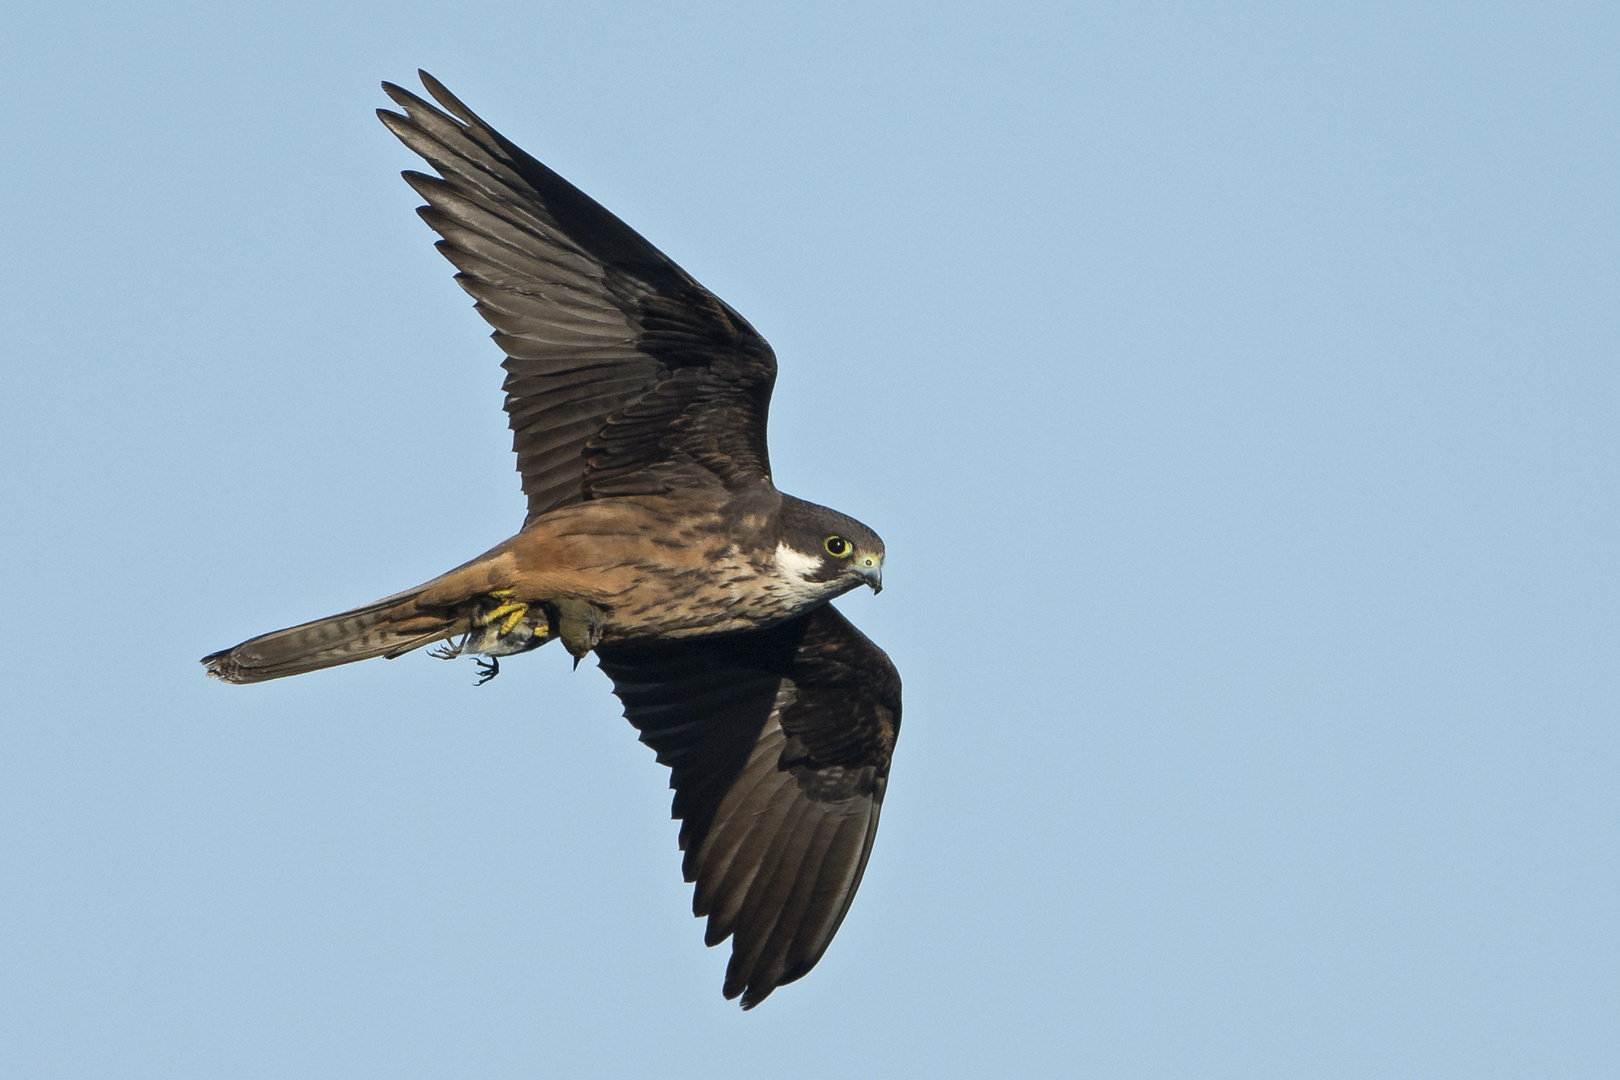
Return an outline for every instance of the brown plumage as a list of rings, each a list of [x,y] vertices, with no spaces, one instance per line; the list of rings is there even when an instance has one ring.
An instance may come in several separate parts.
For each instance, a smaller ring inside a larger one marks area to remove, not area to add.
[[[818,961],[849,908],[870,853],[900,721],[900,681],[888,658],[829,604],[766,631],[699,637],[676,642],[600,647],[597,655],[642,739],[670,769],[686,881],[695,883],[694,914],[708,917],[707,944],[736,935],[724,991],[750,1007],[776,987],[804,975]]]
[[[425,72],[422,81],[442,109],[385,82],[403,114],[379,110],[383,123],[441,175],[403,174],[428,203],[419,210],[506,355],[506,406],[529,507],[520,533],[430,582],[367,606],[251,639],[203,659],[210,675],[228,682],[257,682],[441,643],[435,656],[487,655],[486,679],[498,671],[498,659],[560,639],[576,659],[595,649],[632,722],[671,770],[687,879],[695,883],[694,911],[708,917],[708,944],[734,937],[724,993],[749,1007],[816,964],[848,909],[869,855],[899,723],[899,679],[887,657],[826,603],[857,585],[881,586],[882,541],[859,521],[777,491],[770,477],[765,425],[777,364],[769,346],[744,319],[617,218],[491,129]]]

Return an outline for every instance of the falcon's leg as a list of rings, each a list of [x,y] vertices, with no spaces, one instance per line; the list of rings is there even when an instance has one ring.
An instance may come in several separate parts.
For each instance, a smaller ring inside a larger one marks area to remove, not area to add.
[[[492,625],[501,620],[500,625],[496,631],[496,637],[509,636],[519,624],[523,623],[529,612],[529,604],[509,600],[502,603],[484,616],[486,625]]]
[[[537,604],[514,599],[513,590],[498,590],[474,599],[467,612],[471,628],[461,647],[462,653],[478,653],[494,656],[510,655],[539,647],[552,637],[550,622],[544,610]]]
[[[468,613],[471,628],[458,647],[458,652],[480,654],[488,659],[478,659],[480,686],[499,675],[498,657],[526,652],[541,646],[552,638],[551,621],[540,605],[515,599],[513,590],[496,590],[475,599]]]

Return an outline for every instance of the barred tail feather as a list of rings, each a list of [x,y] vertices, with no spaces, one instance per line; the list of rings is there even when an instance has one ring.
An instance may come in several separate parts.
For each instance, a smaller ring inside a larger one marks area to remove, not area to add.
[[[379,656],[391,659],[438,640],[452,637],[466,630],[467,619],[441,610],[423,610],[415,603],[419,590],[331,616],[259,636],[201,659],[210,676],[231,683],[250,683],[285,677]]]

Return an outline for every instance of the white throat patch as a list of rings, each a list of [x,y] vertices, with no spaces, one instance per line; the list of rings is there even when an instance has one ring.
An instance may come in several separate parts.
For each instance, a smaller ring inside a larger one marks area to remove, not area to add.
[[[777,575],[773,590],[783,600],[796,611],[813,606],[840,591],[836,582],[810,580],[809,575],[823,570],[822,560],[817,556],[807,555],[780,542],[776,549],[776,561]]]
[[[789,546],[784,542],[779,542],[776,551],[776,561],[778,569],[784,579],[795,584],[820,588],[823,583],[813,583],[808,580],[809,575],[822,567],[820,557],[807,555]]]

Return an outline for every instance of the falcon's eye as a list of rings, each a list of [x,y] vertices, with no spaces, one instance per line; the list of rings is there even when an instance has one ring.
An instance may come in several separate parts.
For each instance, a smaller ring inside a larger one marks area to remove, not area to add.
[[[831,555],[837,558],[847,558],[852,554],[854,549],[852,543],[841,536],[835,535],[828,537],[824,542],[824,548]]]

